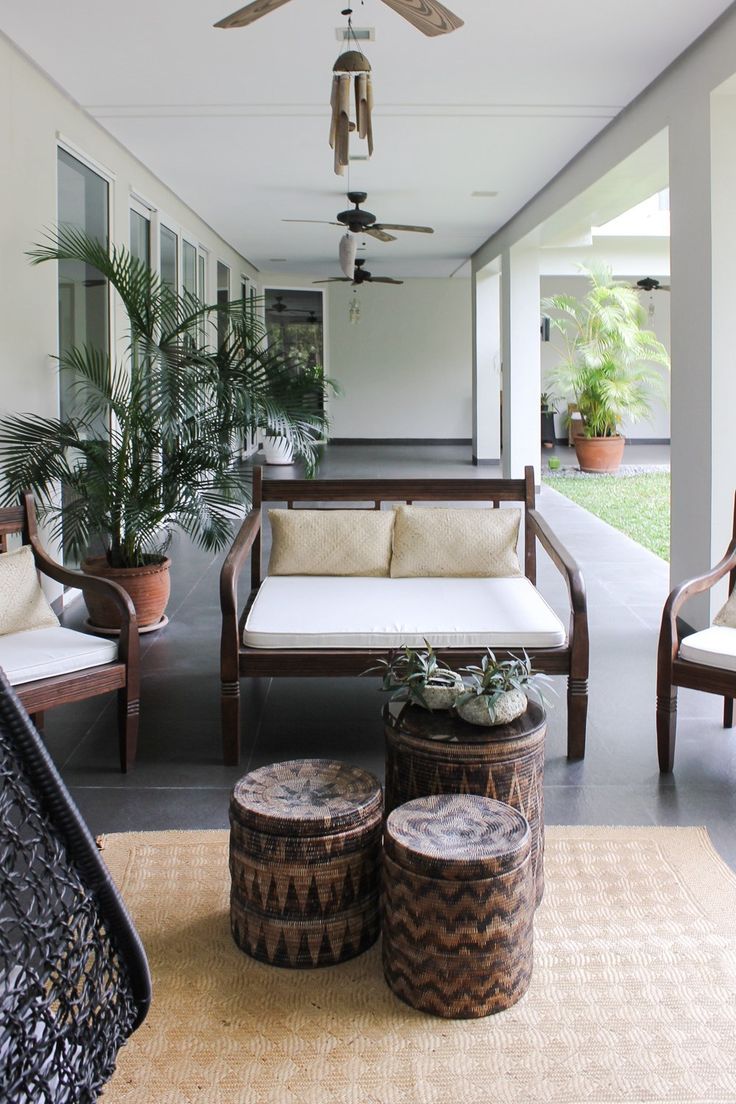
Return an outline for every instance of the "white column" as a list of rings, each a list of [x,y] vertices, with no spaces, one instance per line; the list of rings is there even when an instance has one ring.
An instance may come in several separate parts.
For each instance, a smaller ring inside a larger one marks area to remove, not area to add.
[[[541,377],[539,253],[536,247],[520,244],[504,251],[502,259],[501,301],[503,417],[502,459],[504,477],[519,478],[523,476],[525,465],[534,465],[536,480],[539,484],[541,465],[540,412]]]
[[[472,394],[473,416],[473,462],[477,464],[499,462],[501,455],[500,424],[501,360],[500,307],[500,273],[492,271],[492,266],[473,274],[472,294],[473,328],[473,385]]]
[[[736,263],[736,109],[736,95],[713,94],[711,104],[711,156],[712,284],[712,417],[710,443],[712,516],[710,526],[713,564],[722,556],[731,538],[734,494],[736,490],[736,352]],[[727,585],[725,581],[711,591],[711,618],[727,597]]]
[[[736,408],[736,358],[733,321],[736,296],[736,214],[732,200],[736,190],[736,101],[732,95],[704,95],[678,107],[670,127],[671,260],[672,304],[671,458],[672,480],[671,583],[703,572],[720,558],[730,539],[736,472],[734,445],[734,412]],[[725,597],[726,584],[690,601],[682,612],[686,621],[698,629],[706,626]]]

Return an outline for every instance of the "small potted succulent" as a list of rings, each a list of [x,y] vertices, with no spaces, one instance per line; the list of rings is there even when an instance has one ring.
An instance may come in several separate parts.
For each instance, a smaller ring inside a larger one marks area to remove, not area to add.
[[[388,660],[380,660],[378,666],[369,670],[366,674],[382,670],[383,676],[381,690],[392,693],[394,700],[400,700],[410,704],[416,704],[431,711],[451,709],[464,688],[463,678],[439,658],[430,644],[425,640],[425,650],[418,650],[405,646],[389,654]]]
[[[547,676],[532,671],[531,662],[526,654],[522,658],[513,656],[505,660],[497,660],[493,652],[489,649],[480,666],[469,666],[463,669],[463,674],[469,676],[464,691],[455,700],[455,708],[460,717],[472,724],[487,726],[507,724],[523,714],[528,706],[528,692],[534,689],[542,699],[540,682],[547,681]]]

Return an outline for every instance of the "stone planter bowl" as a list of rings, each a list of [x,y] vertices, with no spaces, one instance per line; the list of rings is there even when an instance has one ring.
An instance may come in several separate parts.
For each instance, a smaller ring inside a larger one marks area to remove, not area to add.
[[[463,703],[456,706],[457,712],[460,717],[471,724],[488,727],[496,725],[508,724],[523,714],[526,710],[528,702],[526,695],[518,690],[512,690],[502,693],[493,706],[491,716],[488,709],[487,700],[484,696],[476,696]]]

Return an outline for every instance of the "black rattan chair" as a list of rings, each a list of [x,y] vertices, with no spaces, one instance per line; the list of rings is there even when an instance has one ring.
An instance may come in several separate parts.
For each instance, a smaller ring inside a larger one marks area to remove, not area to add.
[[[118,1049],[145,1017],[150,1001],[150,978],[146,957],[138,936],[90,834],[28,716],[0,670],[0,1099],[5,1104],[86,1104],[97,1100],[101,1089],[114,1070]]]

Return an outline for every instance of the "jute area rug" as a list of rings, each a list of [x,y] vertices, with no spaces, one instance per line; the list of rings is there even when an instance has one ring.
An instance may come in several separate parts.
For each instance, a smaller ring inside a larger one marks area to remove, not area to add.
[[[104,1094],[105,1104],[472,1104],[736,1103],[736,878],[714,852],[704,828],[548,828],[545,897],[535,920],[535,971],[528,994],[508,1012],[480,1020],[449,1021],[418,1013],[399,1002],[384,984],[378,947],[347,964],[315,971],[284,971],[251,961],[230,940],[226,831],[109,835],[103,852],[136,921],[151,962],[155,995],[148,1019],[120,1053],[117,1072]]]

